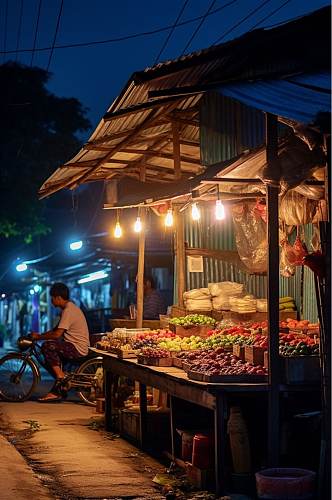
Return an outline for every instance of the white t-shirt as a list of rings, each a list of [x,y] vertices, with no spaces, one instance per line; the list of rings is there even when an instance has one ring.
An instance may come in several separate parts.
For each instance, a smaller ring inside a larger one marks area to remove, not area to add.
[[[87,323],[84,315],[80,308],[70,301],[69,300],[62,312],[61,318],[57,328],[65,329],[64,336],[64,340],[69,342],[73,344],[76,348],[80,354],[84,356],[88,354],[89,340],[89,333]]]

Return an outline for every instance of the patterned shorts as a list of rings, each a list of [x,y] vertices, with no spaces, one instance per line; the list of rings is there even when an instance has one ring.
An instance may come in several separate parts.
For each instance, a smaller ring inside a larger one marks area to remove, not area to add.
[[[72,343],[66,341],[60,340],[48,340],[43,343],[42,347],[42,351],[45,358],[46,363],[51,366],[61,366],[62,362],[64,361],[76,359],[83,357],[78,351]]]

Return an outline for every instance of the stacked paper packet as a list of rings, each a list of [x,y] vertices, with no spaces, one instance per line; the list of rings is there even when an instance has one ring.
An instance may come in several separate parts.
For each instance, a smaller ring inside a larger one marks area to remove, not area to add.
[[[202,288],[198,289],[193,289],[184,293],[183,295],[185,307],[188,311],[211,311],[212,305],[210,293],[208,288]]]
[[[253,295],[247,295],[242,298],[234,298],[234,296],[231,300],[232,305],[231,306],[231,311],[243,314],[256,312],[256,306],[257,302]]]
[[[230,297],[239,297],[243,295],[244,285],[240,283],[225,281],[226,282],[213,283],[209,283],[208,285],[212,298],[213,309],[218,310],[230,310]]]

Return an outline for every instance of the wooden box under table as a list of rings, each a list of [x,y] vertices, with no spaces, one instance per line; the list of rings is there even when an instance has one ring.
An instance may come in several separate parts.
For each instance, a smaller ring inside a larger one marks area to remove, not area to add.
[[[262,347],[249,346],[245,346],[245,358],[246,362],[248,362],[254,365],[262,365],[263,367],[264,361],[264,353],[265,349]]]
[[[200,469],[188,462],[185,462],[185,468],[187,477],[190,482],[197,488],[201,489],[212,488],[214,485],[214,469]]]
[[[149,440],[151,437],[151,443],[148,443],[154,448],[158,450],[165,449],[169,443],[169,409],[148,410],[147,419],[147,426],[149,430]],[[119,431],[121,435],[138,443],[140,439],[140,413],[137,411],[132,411],[129,409],[124,409],[120,411],[119,420]],[[157,435],[159,439],[155,439]]]

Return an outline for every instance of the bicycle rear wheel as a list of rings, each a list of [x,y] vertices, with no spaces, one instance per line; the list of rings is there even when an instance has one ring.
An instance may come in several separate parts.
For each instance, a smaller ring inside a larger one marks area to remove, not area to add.
[[[74,376],[75,384],[77,383],[80,387],[79,386],[78,394],[81,400],[86,404],[92,406],[96,406],[96,397],[103,397],[103,367],[102,358],[95,357],[84,362],[76,371]]]
[[[30,398],[38,382],[38,377],[35,365],[32,360],[26,359],[18,353],[12,353],[6,355],[0,359],[0,398],[9,402],[23,402]]]

